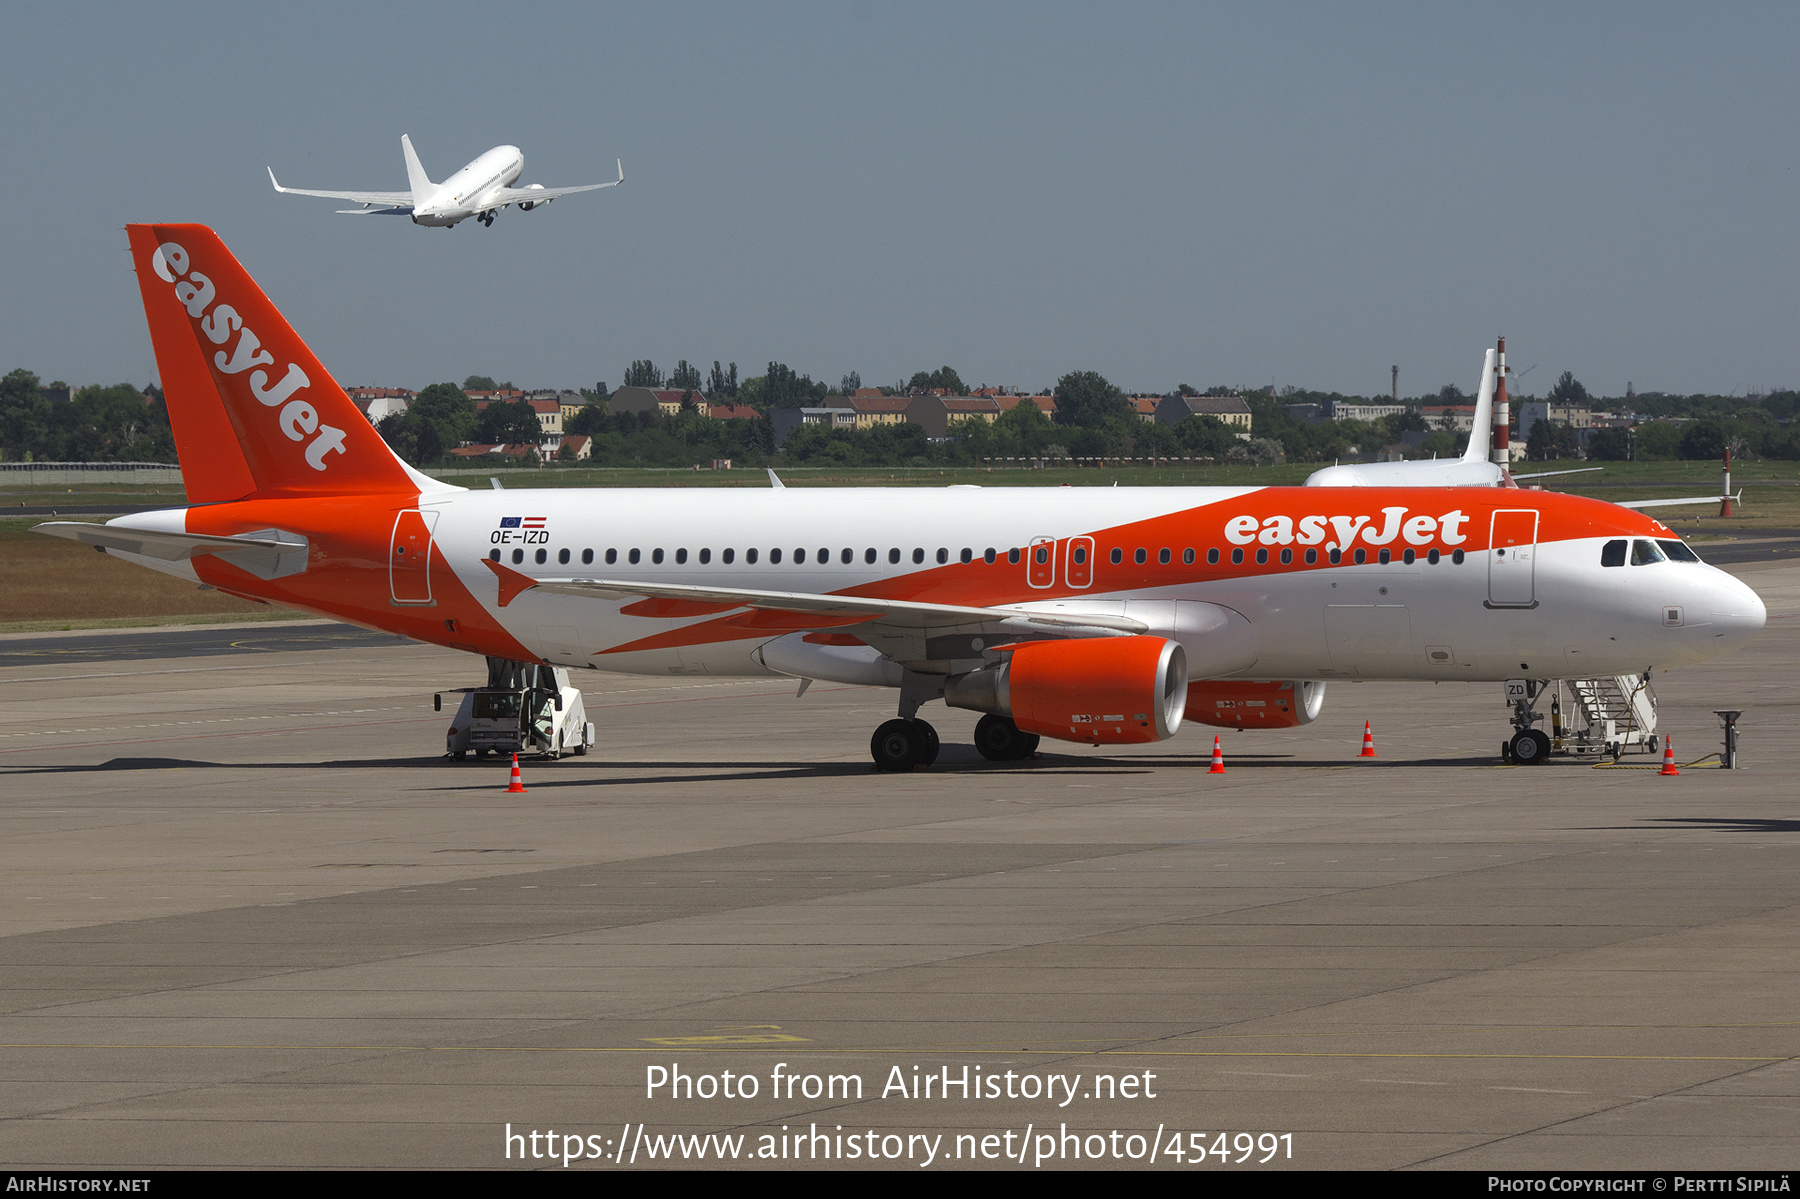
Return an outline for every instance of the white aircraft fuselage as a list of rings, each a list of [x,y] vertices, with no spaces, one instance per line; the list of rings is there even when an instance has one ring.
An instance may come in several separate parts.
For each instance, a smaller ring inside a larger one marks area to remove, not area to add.
[[[488,150],[456,172],[433,190],[421,205],[416,199],[412,219],[415,224],[438,227],[452,226],[465,219],[504,205],[495,199],[495,193],[512,185],[523,174],[523,153],[517,146],[503,145]]]

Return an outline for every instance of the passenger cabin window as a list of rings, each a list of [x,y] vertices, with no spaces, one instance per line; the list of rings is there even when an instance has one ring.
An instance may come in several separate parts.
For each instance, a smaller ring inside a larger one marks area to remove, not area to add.
[[[913,552],[912,558],[913,564],[923,564],[925,557],[925,550],[921,547],[916,547]]]
[[[1264,565],[1268,563],[1269,557],[1269,551],[1265,548],[1259,548],[1256,552],[1256,562],[1260,565]]]
[[[848,547],[844,547],[841,552],[840,560],[842,564],[852,564],[854,557],[854,550]]]
[[[1195,551],[1191,548],[1187,548],[1183,550],[1182,560],[1185,565],[1192,565],[1195,561]]]
[[[700,564],[709,564],[711,559],[711,550],[708,548],[702,548],[698,554],[698,559]]]
[[[1464,563],[1466,555],[1463,549],[1459,548],[1453,551],[1452,558],[1453,565],[1460,565]]]
[[[1207,562],[1211,565],[1215,565],[1219,563],[1220,555],[1218,548],[1208,548],[1207,555]]]
[[[995,564],[997,560],[997,550],[993,547],[987,547],[984,552],[983,557],[985,564]]]
[[[1111,550],[1110,557],[1111,563],[1116,565],[1122,563],[1123,557],[1123,552],[1121,548],[1116,547]]]
[[[688,551],[684,548],[678,548],[675,554],[675,562],[678,564],[686,564],[688,556]]]
[[[753,565],[757,563],[759,554],[759,550],[751,548],[746,550],[746,563]],[[779,562],[779,551],[774,551],[772,561]]]
[[[1664,561],[1667,559],[1652,541],[1640,540],[1633,540],[1631,564],[1635,565],[1651,564]]]
[[[1008,563],[1014,565],[1018,564],[1021,560],[1022,555],[1020,549],[1015,547],[1008,550]],[[1039,563],[1044,561],[1043,554],[1044,552],[1040,546],[1038,559]]]
[[[1441,558],[1441,552],[1435,548],[1429,551],[1427,557],[1429,564],[1435,565],[1439,563]]]
[[[589,565],[593,563],[594,557],[594,551],[590,548],[583,550],[581,560],[584,565]]]
[[[948,562],[949,554],[947,548],[940,547],[936,553],[936,560],[938,564],[944,564]]]
[[[1242,564],[1244,560],[1244,552],[1242,548],[1233,548],[1231,555],[1231,560],[1234,565]]]
[[[901,561],[901,550],[896,547],[890,549],[888,561],[892,564],[899,564]],[[922,551],[919,551],[920,557],[922,557]]]
[[[1623,567],[1626,563],[1628,542],[1623,539],[1607,541],[1602,550],[1601,563],[1602,567]]]
[[[769,561],[773,564],[779,565],[782,560],[782,552],[778,547],[770,550]]]
[[[1305,553],[1305,560],[1306,564],[1311,565],[1316,564],[1317,560],[1318,552],[1315,548],[1308,548]]]
[[[1660,546],[1667,554],[1669,558],[1675,561],[1697,563],[1702,561],[1696,553],[1682,541],[1676,540],[1659,540],[1655,543]]]
[[[1291,564],[1293,560],[1293,552],[1291,548],[1283,548],[1280,553],[1280,560],[1283,565]]]
[[[973,552],[971,548],[965,547],[961,550],[960,557],[960,561],[964,564],[968,564],[972,562],[973,556]]]
[[[628,553],[628,562],[632,565],[636,565],[640,563],[641,557],[641,551],[637,548],[632,548]]]
[[[566,564],[570,563],[571,553],[570,549],[564,548],[559,551],[558,556],[558,560],[560,564]]]
[[[1075,564],[1080,565],[1085,564],[1087,560],[1087,548],[1082,545],[1078,545],[1074,548],[1072,557]]]
[[[515,565],[523,563],[524,558],[524,551],[521,549],[514,549],[512,556],[512,560]]]
[[[721,561],[728,565],[734,563],[735,552],[732,548],[727,548],[721,552]]]
[[[1146,563],[1147,559],[1147,551],[1142,547],[1135,549],[1134,556],[1134,563],[1140,565]]]
[[[489,554],[489,558],[493,561],[497,562],[500,561],[502,555],[500,549],[492,549]]]
[[[664,552],[662,548],[657,548],[652,551],[651,559],[653,564],[661,565],[664,560]]]

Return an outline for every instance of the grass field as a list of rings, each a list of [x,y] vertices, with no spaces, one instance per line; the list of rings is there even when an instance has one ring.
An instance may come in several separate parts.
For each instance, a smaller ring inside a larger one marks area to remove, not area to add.
[[[180,506],[186,499],[178,487],[129,488],[113,484],[88,488],[12,488],[0,493],[0,567],[9,584],[0,594],[0,632],[217,621],[291,619],[300,614],[243,601],[114,559],[77,544],[28,532],[30,526],[50,517],[6,518],[8,507]],[[1016,468],[780,468],[780,478],[790,487],[901,486],[1257,486],[1300,485],[1317,463],[1267,466],[1169,466],[1031,470]],[[1800,528],[1800,463],[1760,462],[1734,467],[1734,488],[1744,486],[1745,503],[1738,514],[1723,520],[1712,505],[1658,509],[1653,514],[1686,535],[1708,540],[1766,530]],[[1705,462],[1609,463],[1601,472],[1544,478],[1544,487],[1611,501],[1708,494],[1718,489],[1719,466]],[[712,471],[551,467],[492,471],[508,489],[547,487],[768,487],[767,474],[759,469]],[[1571,469],[1579,462],[1521,465],[1521,471]],[[486,473],[450,479],[461,486],[486,487]]]

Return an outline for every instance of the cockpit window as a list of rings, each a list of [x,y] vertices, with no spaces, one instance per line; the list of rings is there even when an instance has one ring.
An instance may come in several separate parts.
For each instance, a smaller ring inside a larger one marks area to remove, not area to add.
[[[1662,540],[1658,539],[1657,543],[1671,560],[1682,562],[1698,563],[1702,561],[1696,553],[1681,540]]]
[[[1606,567],[1624,567],[1626,560],[1628,542],[1623,539],[1609,541],[1603,546],[1601,566]]]
[[[1642,539],[1633,541],[1631,564],[1636,565],[1650,564],[1665,561],[1665,556],[1655,543]]]

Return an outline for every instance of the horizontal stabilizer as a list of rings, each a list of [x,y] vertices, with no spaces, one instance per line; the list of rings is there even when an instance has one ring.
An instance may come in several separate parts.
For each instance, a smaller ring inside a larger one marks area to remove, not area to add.
[[[135,528],[117,524],[96,524],[80,522],[47,522],[34,526],[32,531],[116,551],[172,562],[212,554],[264,580],[304,572],[309,550],[307,539],[296,534],[272,529],[234,536],[222,536]]]

